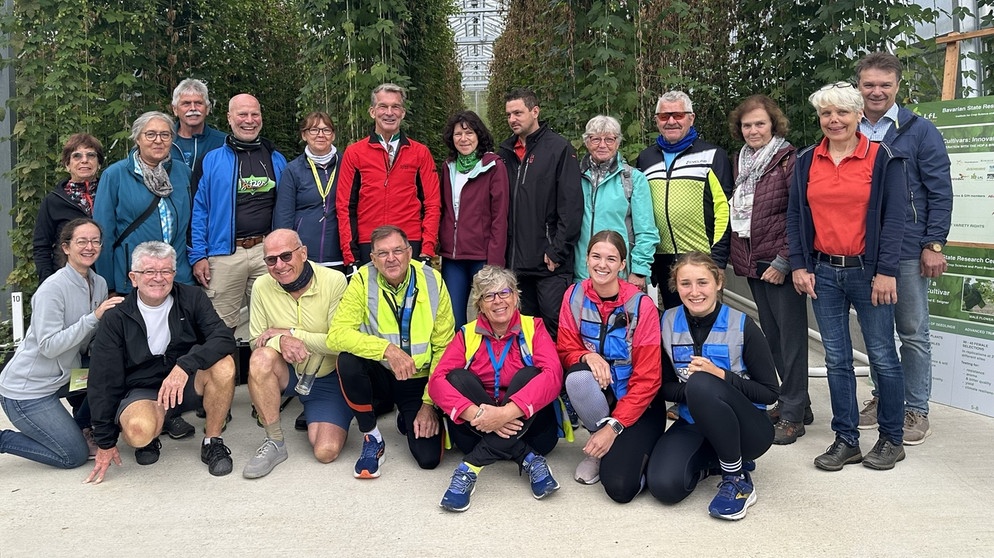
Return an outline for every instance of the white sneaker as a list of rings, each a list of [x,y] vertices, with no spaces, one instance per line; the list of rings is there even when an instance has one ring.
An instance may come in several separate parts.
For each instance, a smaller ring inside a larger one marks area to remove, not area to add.
[[[581,484],[590,485],[598,483],[599,479],[600,458],[596,458],[588,456],[582,461],[578,465],[575,470],[574,479]]]

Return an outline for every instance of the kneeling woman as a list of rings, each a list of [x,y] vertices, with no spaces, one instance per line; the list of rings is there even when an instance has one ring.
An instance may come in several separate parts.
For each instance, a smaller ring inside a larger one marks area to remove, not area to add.
[[[474,276],[473,285],[478,319],[463,326],[445,351],[428,384],[429,395],[448,417],[450,437],[466,457],[453,474],[451,483],[440,504],[442,508],[452,511],[466,511],[478,474],[483,467],[501,460],[512,460],[528,473],[533,496],[540,499],[558,489],[559,485],[552,475],[544,456],[554,448],[558,440],[558,427],[552,403],[559,394],[562,381],[562,371],[553,342],[540,319],[521,315],[518,309],[519,299],[516,278],[512,272],[495,266],[486,266]]]
[[[711,516],[733,520],[742,519],[756,498],[752,480],[742,460],[753,460],[765,453],[772,444],[775,429],[765,413],[766,405],[776,402],[779,392],[774,363],[767,341],[754,321],[744,314],[721,304],[718,294],[723,285],[723,275],[708,255],[692,251],[679,257],[670,273],[670,289],[679,294],[682,305],[664,312],[661,325],[664,352],[662,392],[666,400],[678,402],[679,418],[659,440],[650,458],[647,470],[647,484],[653,496],[665,503],[676,503],[686,498],[712,469],[720,468],[722,479],[718,486],[719,490],[709,507]]]
[[[579,483],[592,484],[601,481],[609,497],[620,503],[630,502],[641,490],[645,463],[666,425],[665,405],[662,400],[654,404],[661,382],[658,314],[652,300],[637,287],[618,278],[624,268],[627,252],[624,240],[618,232],[605,230],[592,236],[587,249],[586,265],[590,277],[568,288],[561,308],[557,346],[562,361],[567,369],[565,385],[570,400],[585,427],[593,433],[583,450],[587,457],[578,466],[574,477]]]
[[[105,311],[122,301],[122,297],[107,298],[107,283],[91,269],[101,250],[101,230],[91,218],[77,218],[67,223],[61,230],[58,243],[68,263],[44,281],[31,299],[32,309],[31,323],[23,341],[8,364],[0,374],[0,402],[10,421],[19,431],[8,430],[0,431],[0,453],[8,453],[51,466],[68,469],[77,467],[85,463],[90,454],[85,435],[59,399],[67,395],[71,369],[80,367],[81,355],[88,346]]]

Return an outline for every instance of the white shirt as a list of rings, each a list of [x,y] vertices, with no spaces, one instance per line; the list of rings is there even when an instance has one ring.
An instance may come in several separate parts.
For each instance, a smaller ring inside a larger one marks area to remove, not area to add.
[[[171,293],[163,303],[158,306],[153,307],[146,304],[138,296],[138,306],[146,326],[148,344],[151,354],[156,355],[164,355],[171,339],[171,335],[168,324],[168,315],[174,302]]]

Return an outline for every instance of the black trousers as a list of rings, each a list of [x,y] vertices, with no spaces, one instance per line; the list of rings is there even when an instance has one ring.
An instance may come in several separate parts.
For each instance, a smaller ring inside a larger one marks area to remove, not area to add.
[[[524,425],[515,437],[504,438],[494,433],[482,433],[466,422],[456,424],[447,416],[451,441],[466,455],[464,461],[475,466],[486,466],[501,460],[512,460],[520,465],[529,451],[545,456],[554,449],[558,441],[558,428],[554,403],[544,407],[527,419],[521,418]],[[474,373],[464,369],[452,370],[446,378],[452,386],[476,405],[485,404],[503,406],[509,401],[509,397],[525,386],[542,372],[537,367],[524,367],[516,372],[506,392],[499,402],[494,401],[493,394],[488,392],[479,377]]]
[[[630,502],[641,490],[642,477],[652,452],[663,433],[666,425],[665,402],[660,398],[651,404],[634,424],[626,428],[615,440],[607,454],[600,461],[600,481],[609,497],[620,504]]]
[[[393,373],[378,362],[358,357],[349,353],[340,353],[338,361],[338,373],[343,393],[349,406],[353,409],[360,432],[370,432],[377,426],[376,415],[382,413],[384,405],[396,405],[403,424],[408,425],[406,435],[411,453],[421,469],[434,469],[440,463],[443,450],[443,437],[441,433],[427,438],[415,438],[413,423],[421,407],[423,396],[428,378],[412,378],[403,381],[397,380]]]
[[[711,468],[720,466],[719,461],[733,462],[739,459],[754,460],[766,452],[773,443],[774,429],[764,410],[758,408],[743,394],[728,383],[710,374],[701,372],[691,375],[685,388],[686,402],[695,421],[692,425],[681,418],[661,436],[650,456],[646,472],[647,484],[654,497],[665,503],[676,503],[687,497]]]
[[[565,292],[572,279],[572,275],[535,275],[519,274],[517,278],[519,291],[520,312],[524,315],[541,317],[553,341],[557,339],[559,319],[559,313]]]
[[[679,306],[682,302],[678,294],[670,291],[669,286],[670,268],[679,256],[672,254],[658,254],[657,252],[651,265],[651,280],[653,285],[657,286],[658,292],[658,306],[661,311]]]
[[[748,283],[758,308],[760,326],[768,340],[773,358],[781,380],[779,401],[781,418],[796,423],[802,422],[805,409],[811,405],[808,389],[807,296],[796,294],[789,276],[782,285],[777,285],[749,277]]]

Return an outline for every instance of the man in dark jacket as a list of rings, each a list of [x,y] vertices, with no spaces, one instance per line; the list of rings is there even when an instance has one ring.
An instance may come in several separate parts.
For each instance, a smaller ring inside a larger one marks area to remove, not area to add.
[[[514,89],[505,97],[507,120],[513,134],[499,146],[499,155],[503,158],[509,177],[509,220],[506,265],[516,273],[520,292],[521,312],[526,315],[540,316],[554,340],[557,334],[560,308],[565,291],[573,276],[573,249],[578,239],[583,212],[583,198],[579,166],[575,150],[563,137],[549,129],[547,123],[539,121],[540,108],[535,94],[526,88]]]
[[[158,440],[167,412],[175,408],[179,412],[196,408],[202,399],[207,414],[201,458],[213,476],[224,476],[232,471],[230,452],[220,436],[234,395],[235,366],[232,356],[235,346],[232,332],[220,319],[202,289],[173,282],[177,255],[170,245],[156,241],[141,243],[133,252],[130,276],[135,288],[120,305],[104,314],[93,343],[88,389],[94,437],[98,449],[95,466],[86,481],[100,483],[112,461],[121,465],[117,442],[119,434],[135,449],[135,458],[140,465],[148,465],[158,460],[161,445]]]

